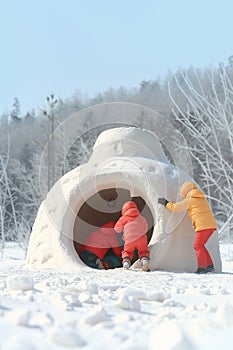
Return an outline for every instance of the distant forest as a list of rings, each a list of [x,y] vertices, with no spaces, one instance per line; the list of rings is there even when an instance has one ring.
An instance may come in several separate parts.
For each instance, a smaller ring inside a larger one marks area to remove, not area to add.
[[[2,114],[0,118],[0,242],[3,248],[6,240],[16,240],[26,245],[39,206],[46,192],[57,178],[57,168],[51,181],[51,175],[49,171],[44,182],[44,191],[41,190],[40,179],[41,154],[45,150],[52,131],[72,114],[92,105],[119,101],[134,103],[148,107],[155,110],[165,117],[171,124],[181,132],[187,142],[186,146],[192,158],[195,179],[205,192],[213,209],[220,226],[224,229],[221,238],[228,238],[233,226],[233,56],[229,56],[227,65],[221,64],[217,67],[180,69],[176,72],[169,72],[165,79],[148,80],[142,81],[138,87],[128,89],[121,87],[116,89],[110,88],[103,93],[99,93],[93,98],[88,98],[78,91],[67,99],[58,98],[55,90],[53,95],[45,96],[44,106],[39,111],[31,110],[22,116],[19,98],[15,97],[8,111]],[[103,127],[91,128],[91,119],[86,121],[90,128],[90,132],[83,134],[71,147],[67,154],[62,154],[62,144],[66,141],[61,134],[60,147],[55,156],[61,160],[59,165],[64,173],[87,161],[91,153],[93,145],[99,133],[103,131]],[[154,130],[153,124],[147,125],[142,123],[142,127]],[[178,149],[185,146],[177,144]]]

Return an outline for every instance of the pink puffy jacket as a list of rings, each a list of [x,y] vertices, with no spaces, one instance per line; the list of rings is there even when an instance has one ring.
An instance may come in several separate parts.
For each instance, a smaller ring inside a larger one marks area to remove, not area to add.
[[[141,215],[139,210],[138,210],[137,206],[133,201],[129,201],[124,204],[122,210],[122,215],[115,225],[114,228],[117,233],[124,232],[122,237],[126,244],[132,242],[136,240],[147,233],[148,227],[148,225],[146,219]]]
[[[84,250],[88,250],[92,252],[102,260],[105,255],[108,251],[111,248],[117,256],[121,257],[121,249],[118,242],[116,233],[114,229],[115,222],[109,222],[105,224],[99,228],[101,229],[91,232],[91,233],[83,243],[80,249],[79,254],[81,254]]]

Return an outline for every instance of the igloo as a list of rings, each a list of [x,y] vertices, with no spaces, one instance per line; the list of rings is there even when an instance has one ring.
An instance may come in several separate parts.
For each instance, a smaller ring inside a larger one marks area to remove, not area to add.
[[[157,203],[157,197],[165,197],[169,200],[174,201],[180,200],[179,195],[180,186],[186,181],[194,181],[187,174],[170,163],[164,152],[160,142],[156,135],[147,130],[135,127],[119,127],[107,130],[101,133],[97,139],[91,156],[88,162],[72,170],[60,178],[53,186],[40,206],[30,237],[26,259],[27,265],[33,268],[50,268],[69,271],[77,271],[84,268],[88,268],[81,260],[78,253],[79,246],[90,233],[94,229],[99,227],[108,221],[115,221],[119,218],[122,205],[126,201],[132,198],[137,204],[140,210],[147,220],[149,227],[147,234],[151,256],[150,269],[155,270],[194,272],[197,267],[196,257],[193,247],[195,233],[186,212],[182,213],[172,213]],[[217,271],[221,271],[221,263],[217,233],[215,233],[208,242],[207,246]],[[132,268],[138,267],[136,261]]]

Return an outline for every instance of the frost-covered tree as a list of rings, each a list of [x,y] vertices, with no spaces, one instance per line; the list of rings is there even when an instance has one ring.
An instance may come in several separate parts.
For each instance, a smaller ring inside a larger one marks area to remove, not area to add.
[[[10,177],[9,176],[9,171],[10,151],[9,153],[10,145],[10,141],[8,144],[8,150],[5,154],[0,152],[0,233],[1,245],[3,249],[6,241],[9,237],[9,231],[12,223],[17,229],[17,216],[15,208],[15,200],[14,191],[12,190]]]
[[[208,77],[209,89],[204,89],[200,76],[196,73],[195,80],[195,87],[187,72],[183,72],[182,77],[182,84],[175,76],[174,78],[179,89],[186,99],[186,109],[180,107],[179,102],[175,100],[171,87],[170,89],[170,96],[174,104],[173,115],[184,132],[188,145],[188,149],[195,163],[199,168],[199,173],[196,172],[196,180],[201,183],[213,207],[218,219],[224,222],[229,229],[233,229],[233,123],[233,86],[232,81],[227,73],[225,68],[221,66],[218,71],[208,70]]]

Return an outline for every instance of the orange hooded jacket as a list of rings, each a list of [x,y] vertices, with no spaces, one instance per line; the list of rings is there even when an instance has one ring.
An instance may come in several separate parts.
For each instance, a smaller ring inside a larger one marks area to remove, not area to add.
[[[194,183],[190,182],[185,182],[182,186],[180,192],[181,197],[184,198],[181,202],[174,203],[168,202],[166,206],[167,209],[173,212],[181,212],[187,210],[190,218],[192,222],[193,227],[195,231],[199,231],[211,228],[217,228],[217,224],[206,199],[203,192],[197,189],[197,187]]]

